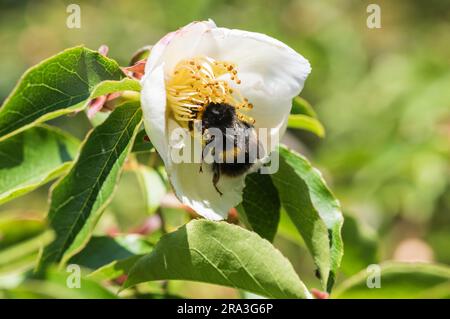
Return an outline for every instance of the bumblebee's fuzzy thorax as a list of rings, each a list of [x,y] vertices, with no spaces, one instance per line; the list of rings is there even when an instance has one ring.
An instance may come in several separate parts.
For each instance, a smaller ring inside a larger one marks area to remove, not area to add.
[[[202,125],[205,129],[213,127],[219,128],[227,128],[225,127],[231,128],[236,117],[236,111],[234,107],[225,103],[211,103],[207,105],[202,115]]]

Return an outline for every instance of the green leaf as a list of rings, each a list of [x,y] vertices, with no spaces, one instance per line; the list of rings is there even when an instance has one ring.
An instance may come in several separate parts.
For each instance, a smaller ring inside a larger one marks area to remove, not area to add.
[[[303,239],[299,233],[295,225],[290,218],[287,213],[285,209],[282,207],[280,211],[280,219],[278,227],[277,235],[282,237],[287,240],[299,246],[299,247],[306,248],[305,243]]]
[[[381,264],[380,288],[369,288],[368,284],[374,284],[373,276],[376,274],[372,271],[364,270],[343,282],[336,288],[333,294],[333,298],[385,298],[389,299],[396,298],[410,298],[414,299],[431,298],[450,298],[450,267],[441,265],[418,263],[389,263]]]
[[[130,270],[137,260],[147,253],[151,252],[153,245],[151,244],[140,235],[133,234],[114,237],[93,237],[85,248],[78,254],[71,258],[69,264],[77,264],[95,270],[86,276],[88,278],[97,281],[113,280],[123,275],[127,275]]]
[[[102,82],[97,85],[91,94],[87,101],[90,101],[95,98],[105,95],[118,92],[122,92],[120,96],[116,97],[112,101],[108,101],[109,107],[112,109],[124,103],[132,101],[140,101],[140,93],[141,87],[140,83],[136,80],[128,78],[125,78],[119,81],[107,80]],[[103,112],[97,112],[93,117],[89,119],[91,123],[94,127],[99,125],[103,123],[110,114],[112,112],[108,110],[109,111]]]
[[[89,98],[90,99],[116,92],[127,91],[141,92],[141,87],[140,83],[136,80],[128,78],[124,78],[121,80],[106,80],[102,82],[95,86]]]
[[[79,281],[79,287],[71,287],[67,284],[72,282],[71,277],[69,276],[74,276],[75,274],[69,271],[58,271],[54,269],[50,269],[41,280],[31,279],[27,279],[16,288],[1,290],[6,298],[19,299],[46,299],[50,298],[57,299],[63,298],[64,299],[115,299],[117,296],[93,280],[81,277]]]
[[[47,231],[33,238],[17,244],[5,249],[0,252],[0,266],[8,263],[23,256],[31,253],[36,252],[41,248],[42,244],[48,243],[53,238],[52,231]]]
[[[53,231],[48,230],[26,240],[21,241],[4,249],[0,250],[0,273],[4,273],[14,271],[23,271],[29,269],[35,263],[40,249],[45,245],[49,243],[53,240],[54,236]]]
[[[44,250],[38,269],[41,270],[50,263],[59,261],[63,264],[86,245],[94,228],[104,209],[110,201],[125,160],[130,151],[142,120],[142,113],[139,103],[131,102],[118,107],[103,124],[95,128],[87,138],[83,146],[79,157],[69,173],[57,184],[52,193],[50,210],[48,216],[49,224],[56,232],[56,240]]]
[[[141,130],[137,135],[133,147],[132,152],[148,152],[155,148],[153,146],[152,144],[148,138],[145,130]]]
[[[134,53],[130,62],[129,65],[133,65],[139,61],[147,58],[150,54],[152,47],[152,46],[148,45],[150,46],[145,46],[139,49]]]
[[[272,179],[278,191],[282,205],[302,236],[312,255],[320,276],[324,289],[331,291],[343,254],[343,246],[340,232],[343,221],[340,205],[328,188],[320,172],[311,165],[305,158],[281,145],[279,149],[280,159],[278,172],[272,175]]]
[[[306,130],[313,133],[318,136],[320,137],[324,137],[325,135],[325,130],[323,126],[320,122],[320,121],[315,118],[310,117],[306,115],[298,114],[293,114],[295,115],[290,114],[288,120],[288,127],[290,128]]]
[[[14,218],[7,218],[3,219],[0,219],[0,250],[2,250],[16,244],[34,237],[42,233],[46,230],[46,224],[40,220],[36,219]]]
[[[238,208],[239,214],[241,218],[248,228],[254,231],[264,238],[272,242],[275,236],[280,218],[280,203],[277,190],[273,184],[270,176],[257,173],[254,173],[247,176],[245,181],[246,185],[243,192],[243,200],[241,204]]]
[[[68,170],[79,146],[79,141],[69,135],[51,127],[45,126],[38,126],[0,142],[0,204],[25,194],[44,184],[62,174]]]
[[[44,245],[49,243],[53,239],[53,235],[51,231],[47,231],[46,225],[43,221],[34,219],[17,218],[0,219],[0,280],[13,274],[19,274],[31,269],[34,265],[37,259],[39,251]],[[0,287],[2,285],[0,281]]]
[[[0,109],[0,140],[5,139],[38,123],[43,122],[61,115],[82,110],[86,105],[86,101],[99,83],[105,80],[119,80],[125,76],[116,62],[96,52],[83,47],[75,47],[64,51],[44,61],[28,70],[22,77],[18,84]]]
[[[112,280],[124,275],[128,275],[130,271],[137,261],[145,255],[135,255],[130,257],[113,261],[97,269],[93,272],[88,275],[87,277],[92,279],[96,281]]]
[[[139,259],[130,272],[124,288],[130,287],[143,282],[157,280],[186,280],[197,281],[239,288],[265,296],[275,298],[309,298],[310,294],[295,272],[292,266],[286,258],[266,240],[253,233],[238,226],[222,222],[214,222],[206,220],[193,220],[176,231],[163,236],[151,253]]]
[[[151,215],[156,212],[160,205],[161,201],[163,197],[167,191],[166,186],[163,180],[158,172],[154,169],[150,167],[139,165],[135,171],[142,190],[143,190],[146,201],[147,214]]]
[[[83,250],[71,258],[69,262],[71,264],[77,264],[94,270],[104,266],[114,261],[128,258],[135,255],[148,253],[152,250],[152,245],[143,239],[142,236],[135,234],[130,235],[113,237],[101,236],[92,237],[89,242]]]
[[[318,119],[316,114],[309,102],[302,98],[298,96],[293,99],[292,103],[292,107],[291,114],[288,119],[288,126],[289,128],[306,130],[315,134],[320,137],[325,137],[325,130],[322,124]]]
[[[353,216],[346,214],[342,230],[342,235],[345,246],[345,253],[342,260],[341,271],[348,275],[353,275],[367,266],[378,262],[377,253],[378,239],[373,230],[362,224]]]
[[[310,103],[303,98],[299,96],[298,96],[293,99],[292,103],[292,107],[291,114],[302,114],[308,116],[308,117],[317,118],[317,115]]]

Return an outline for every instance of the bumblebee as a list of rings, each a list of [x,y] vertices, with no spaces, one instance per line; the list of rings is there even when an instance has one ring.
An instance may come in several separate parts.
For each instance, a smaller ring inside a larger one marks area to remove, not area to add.
[[[240,119],[236,112],[236,108],[226,103],[210,103],[206,107],[202,115],[202,133],[204,137],[204,153],[209,150],[214,157],[212,165],[213,175],[213,184],[217,192],[222,196],[222,192],[218,189],[217,185],[222,175],[234,177],[244,174],[252,167],[258,158],[259,149],[260,147],[255,130],[252,124]],[[217,135],[204,134],[215,130],[221,133]],[[219,135],[223,141],[216,140]],[[219,144],[219,149],[216,148]],[[202,166],[199,170],[202,171]]]

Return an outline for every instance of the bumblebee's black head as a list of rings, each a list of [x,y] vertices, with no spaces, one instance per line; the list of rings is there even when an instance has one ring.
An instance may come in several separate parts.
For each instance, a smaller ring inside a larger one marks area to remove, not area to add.
[[[234,107],[228,104],[224,103],[211,103],[207,105],[207,106],[203,114],[202,123],[204,128],[208,128],[217,127],[215,128],[231,127],[234,121],[236,116],[236,112]]]

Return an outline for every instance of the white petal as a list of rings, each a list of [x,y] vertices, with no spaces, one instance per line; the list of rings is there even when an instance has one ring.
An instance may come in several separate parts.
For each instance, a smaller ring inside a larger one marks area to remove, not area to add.
[[[164,78],[164,65],[162,64],[150,72],[145,75],[141,82],[142,86],[141,97],[141,102],[143,113],[144,123],[145,129],[152,143],[165,163],[167,163],[168,146],[167,145],[166,114],[166,94]]]
[[[233,177],[221,176],[217,185],[222,195],[217,192],[212,183],[213,175],[211,165],[205,164],[202,165],[202,172],[200,172],[200,164],[192,163],[183,163],[179,164],[173,164],[170,168],[170,179],[177,196],[184,204],[188,205],[192,208],[199,214],[209,219],[216,220],[226,219],[229,210],[239,204],[242,200],[242,191],[244,187],[245,176]]]
[[[309,62],[301,55],[283,43],[275,39],[263,34],[238,30],[232,30],[224,28],[215,28],[210,30],[214,43],[211,43],[212,48],[208,48],[210,54],[215,58],[221,60],[229,61],[237,64],[240,79],[245,77],[248,82],[247,85],[256,85],[268,93],[291,98],[299,94],[311,69]]]
[[[197,55],[196,51],[198,46],[198,43],[201,42],[204,34],[211,29],[216,27],[214,21],[210,20],[209,21],[193,22],[178,30],[168,34],[159,41],[153,47],[149,58],[146,65],[146,73],[151,72],[151,70],[162,63],[165,63],[166,74],[170,73],[174,66],[181,60]]]

